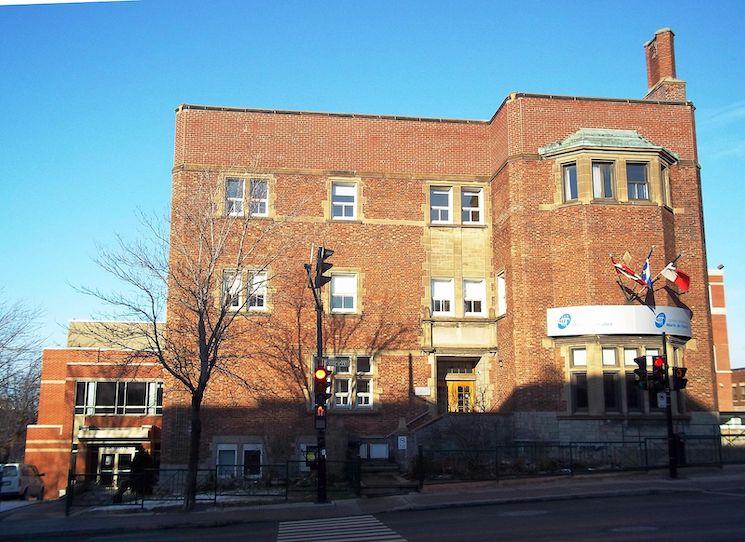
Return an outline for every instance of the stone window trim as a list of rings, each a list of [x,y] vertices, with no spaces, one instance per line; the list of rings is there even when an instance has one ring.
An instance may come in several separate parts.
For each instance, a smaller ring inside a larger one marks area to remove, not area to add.
[[[451,228],[455,227],[466,228],[486,229],[489,227],[488,218],[490,210],[489,193],[489,184],[479,181],[433,180],[426,182],[423,186],[425,193],[425,224],[429,227]],[[479,191],[479,222],[467,222],[463,220],[462,193],[469,190],[474,191]],[[448,211],[448,221],[432,220],[432,190],[449,190]]]
[[[326,178],[326,184],[327,196],[323,206],[324,208],[324,218],[327,222],[340,223],[360,223],[364,222],[364,205],[365,201],[364,192],[364,186],[361,177],[353,176],[330,176]],[[350,217],[334,217],[334,206],[333,202],[334,198],[334,185],[353,185],[355,194],[354,205],[354,215]]]
[[[359,268],[345,267],[334,267],[330,272],[332,280],[324,290],[323,294],[324,308],[325,313],[334,317],[357,317],[363,314],[364,274]],[[346,309],[338,309],[336,310],[332,308],[332,297],[333,279],[334,275],[354,275],[356,282],[356,288],[354,300],[354,308],[350,310]]]
[[[582,337],[556,341],[556,346],[561,350],[565,365],[565,380],[566,416],[593,417],[599,418],[610,417],[636,418],[643,417],[658,417],[665,412],[652,407],[650,393],[642,391],[640,401],[642,407],[638,410],[629,410],[628,403],[627,375],[632,374],[636,366],[631,358],[627,361],[625,351],[634,351],[634,357],[656,355],[661,349],[661,345],[654,345],[654,339],[646,336],[624,338],[611,336],[601,337]],[[577,412],[574,407],[573,373],[587,373],[588,399],[588,411]],[[615,374],[618,409],[606,410],[604,404],[604,375]],[[684,343],[671,340],[667,346],[671,366],[683,366]],[[672,393],[673,416],[678,417],[686,417],[685,392]],[[573,365],[573,351],[585,349],[586,355],[586,365]],[[603,350],[614,349],[616,365],[603,365]],[[651,370],[651,358],[648,357],[648,370]]]
[[[276,179],[275,175],[266,173],[256,173],[243,171],[239,172],[224,171],[217,175],[217,181],[218,185],[215,194],[215,209],[217,217],[230,218],[247,218],[261,220],[271,219],[275,217],[275,211]],[[266,213],[248,215],[248,213],[251,207],[251,203],[249,199],[252,179],[266,182],[267,189],[266,204]],[[227,212],[227,203],[228,199],[227,188],[229,179],[243,180],[243,195],[242,212],[230,215]]]
[[[665,198],[672,198],[672,190],[665,186],[672,186],[670,180],[675,162],[660,154],[647,151],[615,150],[587,150],[572,152],[555,158],[553,169],[555,192],[553,204],[540,206],[545,210],[572,206],[580,204],[655,206],[660,206],[672,210],[665,202]],[[648,199],[632,199],[628,197],[628,185],[626,167],[627,163],[647,163],[647,175]],[[593,163],[613,163],[612,176],[613,198],[596,198],[593,189]],[[576,163],[577,171],[578,199],[565,201],[564,167]],[[668,181],[663,180],[663,170]]]

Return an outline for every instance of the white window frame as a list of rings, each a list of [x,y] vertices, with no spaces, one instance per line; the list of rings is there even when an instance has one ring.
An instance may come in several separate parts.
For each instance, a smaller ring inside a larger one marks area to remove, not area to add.
[[[247,306],[249,311],[257,311],[259,312],[268,310],[267,303],[267,294],[268,290],[267,286],[268,276],[266,271],[249,272],[249,284],[248,301]],[[259,299],[261,300],[261,304],[252,304]]]
[[[358,215],[357,211],[358,195],[358,183],[341,181],[332,181],[331,192],[331,216],[332,220],[356,220]],[[353,188],[353,202],[335,201],[337,187]],[[334,216],[334,210],[335,206],[341,208],[342,214],[341,216]],[[346,216],[346,210],[351,207],[352,211],[352,216]]]
[[[636,367],[636,363],[634,361],[635,358],[639,357],[638,348],[624,348],[624,366],[629,367]]]
[[[249,179],[249,212],[251,217],[267,217],[269,213],[269,184],[268,179],[259,177],[254,177]],[[262,183],[265,185],[266,189],[265,197],[259,198],[254,197],[254,183]],[[263,205],[263,212],[254,212],[253,208],[255,204]]]
[[[218,444],[217,446],[215,458],[216,463],[215,464],[218,478],[226,479],[227,478],[235,477],[240,467],[238,461],[238,444]],[[232,451],[234,455],[234,461],[232,465],[228,465],[222,466],[220,462],[220,451]]]
[[[453,224],[453,188],[444,186],[430,186],[430,223],[435,224]],[[447,195],[448,201],[447,207],[437,206],[432,203],[432,197],[435,193]],[[448,219],[444,220],[440,218],[436,219],[432,218],[432,212],[436,210],[439,217],[443,211],[447,212]]]
[[[357,273],[349,272],[339,272],[331,274],[330,302],[329,306],[332,313],[353,313],[357,312],[358,303],[357,301],[358,279]],[[335,291],[335,281],[341,277],[353,277],[354,287],[351,295],[347,292],[339,293]],[[335,297],[342,297],[342,307],[335,307],[333,302]],[[352,297],[352,307],[348,308],[344,307],[344,300],[349,297]]]
[[[352,387],[353,375],[346,376],[346,373],[343,377],[334,375],[332,381],[333,403],[332,407],[334,408],[347,409],[352,407],[352,397],[353,399]],[[347,388],[346,392],[341,391],[337,391],[337,382],[341,382],[343,381],[347,382]],[[339,404],[338,400],[342,400],[343,402]]]
[[[625,165],[626,169],[627,187],[627,196],[629,201],[651,201],[650,184],[650,164],[646,162],[627,161]],[[644,176],[644,182],[633,181],[628,178],[628,171],[630,166],[643,166]],[[640,187],[643,187],[644,195],[646,197],[639,197]],[[635,196],[631,197],[631,188],[633,184]]]
[[[562,185],[563,195],[563,202],[568,203],[579,201],[579,171],[577,162],[567,162],[561,166]],[[571,178],[569,175],[569,170],[572,166],[574,169],[575,175],[576,193],[572,199],[571,182]]]
[[[598,199],[611,200],[615,198],[615,163],[611,161],[593,160],[591,163],[591,170],[593,190],[593,198]],[[603,166],[610,166],[610,195],[604,194],[605,190],[605,180],[602,174]]]
[[[433,278],[431,281],[431,308],[433,316],[452,316],[454,313],[454,279]],[[435,283],[449,283],[450,297],[448,298],[435,298]],[[441,308],[444,301],[449,302],[449,310],[445,311],[441,310],[436,310],[436,303],[439,302]]]
[[[605,347],[601,349],[601,363],[603,367],[618,367],[618,362],[617,349],[613,347]],[[612,353],[612,359],[610,358]]]
[[[586,347],[580,347],[576,348],[571,348],[571,367],[581,367],[586,368],[588,364],[587,351]],[[580,352],[582,352],[582,355],[576,355]]]
[[[243,216],[245,211],[245,179],[238,177],[226,177],[224,182],[225,196],[225,216],[238,217]],[[241,183],[241,197],[228,197],[228,184],[234,181]],[[235,211],[231,204],[240,204],[240,211]]]
[[[484,316],[486,313],[486,283],[485,279],[463,279],[463,286],[464,316]],[[468,289],[467,284],[476,284],[480,289],[479,298],[470,298],[467,293]],[[480,311],[468,311],[468,302],[481,302]]]
[[[355,408],[363,409],[372,408],[374,401],[374,394],[373,390],[374,386],[373,377],[373,366],[374,360],[372,356],[355,356]],[[369,361],[369,371],[361,371],[358,364],[360,358],[367,358]],[[360,392],[358,386],[358,381],[368,381],[369,387],[367,392]],[[359,404],[359,397],[367,398],[367,402],[363,404]]]
[[[224,270],[223,275],[222,294],[224,303],[228,301],[228,296],[234,296],[233,291],[237,289],[237,295],[226,308],[229,310],[234,311],[240,310],[243,304],[243,294],[242,273],[236,270]]]
[[[484,224],[483,203],[483,188],[461,187],[461,218],[463,224]],[[478,199],[478,203],[477,207],[464,206],[463,202],[463,198],[465,194],[475,195]],[[474,211],[478,213],[479,220],[472,220]],[[468,220],[463,219],[463,214],[467,212]]]
[[[496,289],[497,305],[496,316],[502,316],[506,314],[507,310],[506,282],[505,271],[500,271],[496,276]]]

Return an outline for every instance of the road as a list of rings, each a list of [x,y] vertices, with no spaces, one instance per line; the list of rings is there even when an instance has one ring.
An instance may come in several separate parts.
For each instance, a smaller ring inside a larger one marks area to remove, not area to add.
[[[197,540],[201,542],[239,540],[293,542],[320,540],[335,542],[363,540],[367,542],[388,541],[430,542],[476,540],[521,541],[646,541],[722,541],[745,540],[745,489],[728,489],[646,496],[542,502],[527,504],[497,505],[422,511],[395,512],[305,523],[289,522],[264,522],[213,528],[178,529],[161,531],[156,535],[133,534],[116,536],[76,537],[76,542],[83,540],[99,542],[141,540],[146,536],[161,541],[178,541]]]

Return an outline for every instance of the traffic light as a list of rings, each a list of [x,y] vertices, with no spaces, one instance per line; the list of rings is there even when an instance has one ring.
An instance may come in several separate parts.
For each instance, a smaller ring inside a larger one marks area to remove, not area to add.
[[[655,390],[660,391],[665,389],[666,371],[665,362],[665,358],[662,356],[655,356],[653,359],[652,382]]]
[[[331,281],[331,277],[324,274],[333,267],[332,263],[325,261],[333,255],[334,251],[322,246],[318,248],[316,260],[315,274],[314,287],[319,289],[326,284]]]
[[[685,376],[687,372],[687,368],[683,367],[672,367],[672,389],[677,390],[681,390],[686,388],[687,384],[687,380]]]
[[[331,396],[330,391],[330,374],[328,370],[323,367],[316,367],[314,374],[314,387],[315,403],[316,407],[323,407],[324,409],[323,413],[325,416],[325,408],[328,400]]]
[[[638,368],[633,371],[636,377],[637,384],[641,390],[648,390],[648,375],[646,361],[646,357],[644,356],[634,358],[634,362],[638,365]]]

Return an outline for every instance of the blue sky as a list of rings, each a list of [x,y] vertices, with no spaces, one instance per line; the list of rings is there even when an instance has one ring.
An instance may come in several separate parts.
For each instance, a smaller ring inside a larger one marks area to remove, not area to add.
[[[63,344],[67,319],[88,317],[100,310],[93,301],[75,292],[70,285],[107,285],[107,279],[92,262],[96,241],[109,244],[115,232],[131,235],[136,225],[135,209],[164,212],[169,204],[175,106],[183,102],[238,106],[488,119],[510,91],[641,98],[647,89],[642,45],[658,28],[669,26],[675,31],[678,76],[688,82],[688,95],[696,107],[709,265],[725,264],[732,365],[745,367],[745,240],[742,204],[745,200],[745,40],[742,33],[745,4],[738,2],[662,2],[364,2],[316,2],[166,1],[142,0],[138,2],[0,7],[0,255],[0,281],[6,297],[26,299],[45,308],[44,331],[50,345]]]

